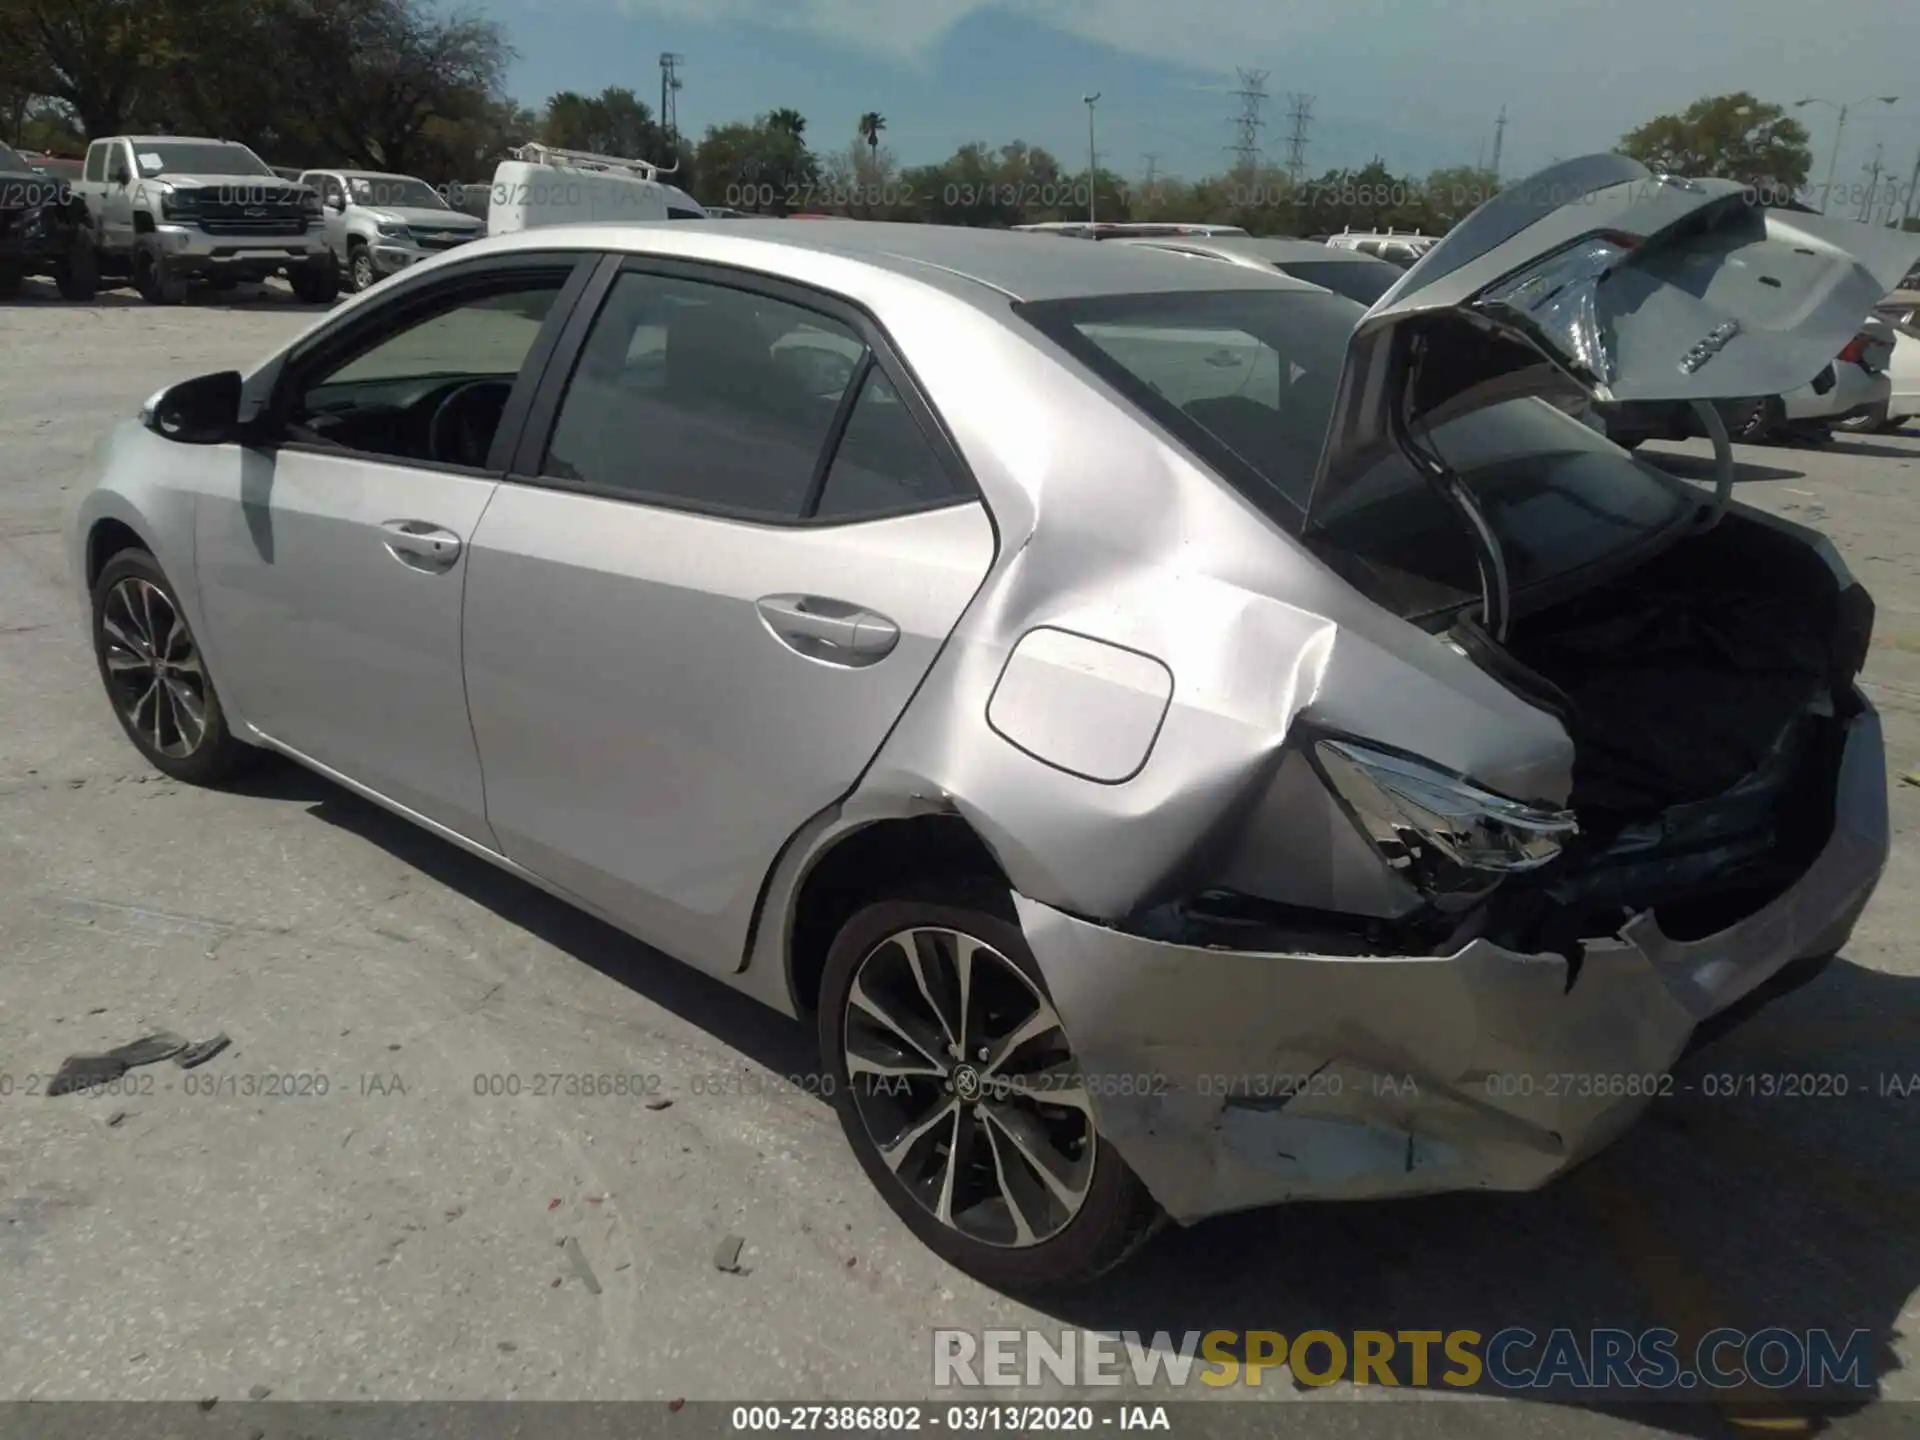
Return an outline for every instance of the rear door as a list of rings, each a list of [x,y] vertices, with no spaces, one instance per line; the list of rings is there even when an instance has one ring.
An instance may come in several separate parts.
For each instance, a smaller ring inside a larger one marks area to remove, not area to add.
[[[957,455],[902,363],[870,320],[829,296],[679,262],[610,259],[576,316],[538,394],[520,450],[472,539],[463,638],[468,698],[485,780],[488,822],[506,854],[681,959],[719,973],[738,969],[759,887],[782,847],[803,824],[851,790],[900,714],[993,562],[994,531]]]

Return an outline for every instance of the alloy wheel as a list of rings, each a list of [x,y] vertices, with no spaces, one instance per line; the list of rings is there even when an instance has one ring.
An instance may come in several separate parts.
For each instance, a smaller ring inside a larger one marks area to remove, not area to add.
[[[1026,972],[994,948],[954,929],[924,927],[901,931],[880,942],[859,962],[844,1011],[843,1057],[854,1108],[880,1158],[910,1196],[941,1224],[977,1242],[1011,1249],[1041,1244],[1062,1232],[1078,1214],[1091,1188],[1099,1143],[1085,1080],[1053,1006]]]
[[[353,289],[357,292],[369,288],[375,280],[370,253],[363,247],[356,249],[352,257],[350,271]]]
[[[177,759],[188,758],[199,748],[207,732],[209,688],[205,668],[191,634],[170,597],[161,588],[138,576],[128,576],[112,586],[102,608],[103,664],[112,698],[130,728],[146,738],[160,754]]]

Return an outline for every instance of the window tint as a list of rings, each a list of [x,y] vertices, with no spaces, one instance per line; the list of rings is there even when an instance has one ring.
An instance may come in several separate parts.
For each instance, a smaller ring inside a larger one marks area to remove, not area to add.
[[[699,211],[691,209],[669,205],[667,209],[667,219],[672,220],[695,220],[705,218]]]
[[[1276,266],[1285,273],[1370,307],[1400,278],[1400,271],[1384,263],[1376,265],[1342,257],[1325,260],[1287,261]]]
[[[483,467],[511,388],[565,280],[565,270],[536,275],[520,272],[480,291],[466,287],[429,315],[415,317],[304,385],[288,412],[295,439],[328,443],[363,453],[398,459]]]
[[[865,345],[853,331],[811,310],[723,286],[630,272],[619,276],[597,316],[561,402],[542,473],[655,501],[784,520],[799,518],[838,408],[861,363]]]
[[[815,515],[824,519],[854,519],[925,507],[964,498],[966,492],[955,485],[931,443],[885,375],[876,367],[868,372],[827,475]]]

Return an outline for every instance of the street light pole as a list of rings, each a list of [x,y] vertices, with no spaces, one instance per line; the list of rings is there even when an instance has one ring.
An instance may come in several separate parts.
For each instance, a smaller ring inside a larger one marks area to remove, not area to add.
[[[1888,105],[1896,104],[1898,96],[1867,96],[1841,104],[1819,97],[1804,98],[1795,102],[1795,108],[1801,108],[1813,104],[1821,104],[1837,110],[1836,130],[1825,181],[1821,209],[1825,214],[1830,208],[1833,179],[1845,126],[1850,110],[1855,106],[1874,101]]]
[[[1088,118],[1089,152],[1088,181],[1089,185],[1088,220],[1090,225],[1097,223],[1096,216],[1096,197],[1095,105],[1101,97],[1099,91],[1083,95],[1083,102],[1087,107]]]

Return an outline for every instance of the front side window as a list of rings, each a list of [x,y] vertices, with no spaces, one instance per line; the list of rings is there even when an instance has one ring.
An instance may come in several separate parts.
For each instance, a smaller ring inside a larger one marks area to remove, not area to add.
[[[413,314],[397,329],[385,331],[349,356],[298,382],[285,411],[293,440],[390,459],[483,468],[506,402],[566,279],[566,269],[518,273],[482,285],[464,287],[426,314]]]
[[[836,320],[797,305],[720,285],[628,271],[618,277],[594,322],[560,405],[541,473],[633,499],[779,521],[800,519],[843,398],[866,359],[861,336]]]
[[[108,145],[103,143],[95,143],[88,148],[85,164],[85,180],[92,182],[97,182],[106,180]]]

